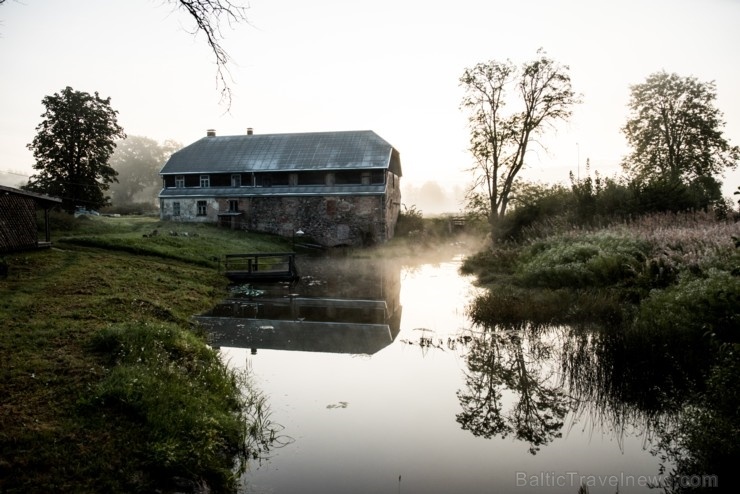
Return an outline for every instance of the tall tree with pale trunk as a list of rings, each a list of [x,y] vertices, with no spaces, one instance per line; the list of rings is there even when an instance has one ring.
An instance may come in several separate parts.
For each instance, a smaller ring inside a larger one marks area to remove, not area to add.
[[[572,89],[568,67],[557,63],[546,56],[543,50],[539,50],[535,60],[516,66],[509,60],[502,62],[494,60],[466,69],[459,81],[465,92],[460,108],[469,111],[470,149],[475,162],[472,168],[474,179],[469,196],[479,199],[484,197],[493,239],[498,237],[498,224],[505,214],[517,184],[516,178],[525,165],[530,145],[538,143],[538,139],[557,122],[567,120],[571,115],[571,107],[580,101]]]

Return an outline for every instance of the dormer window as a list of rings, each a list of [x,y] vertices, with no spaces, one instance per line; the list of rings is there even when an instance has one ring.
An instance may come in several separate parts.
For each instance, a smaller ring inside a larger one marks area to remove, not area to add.
[[[184,188],[185,186],[185,179],[183,175],[179,175],[175,176],[175,187],[178,188]]]
[[[200,187],[202,188],[206,188],[210,187],[210,176],[208,175],[200,175]]]

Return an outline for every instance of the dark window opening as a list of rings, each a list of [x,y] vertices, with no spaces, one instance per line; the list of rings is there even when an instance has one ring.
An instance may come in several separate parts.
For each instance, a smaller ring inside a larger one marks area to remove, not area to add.
[[[371,173],[371,183],[377,185],[381,185],[385,183],[385,171],[383,170],[373,170]]]
[[[326,172],[315,172],[309,171],[299,174],[298,179],[298,183],[301,185],[326,185]]]

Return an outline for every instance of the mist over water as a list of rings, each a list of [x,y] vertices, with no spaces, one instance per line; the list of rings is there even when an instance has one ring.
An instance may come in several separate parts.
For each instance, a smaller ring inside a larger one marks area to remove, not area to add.
[[[581,478],[620,480],[629,492],[648,492],[647,486],[638,482],[659,474],[658,460],[648,452],[649,428],[644,416],[626,404],[611,399],[599,388],[601,372],[591,356],[600,343],[562,328],[540,328],[536,331],[491,331],[472,325],[465,308],[481,290],[473,286],[473,278],[458,273],[464,251],[457,247],[450,251],[437,251],[432,259],[297,259],[302,278],[300,284],[251,287],[265,292],[255,296],[232,294],[212,316],[211,335],[241,334],[243,344],[221,348],[229,365],[251,370],[256,384],[267,396],[273,422],[282,425],[283,447],[271,450],[267,458],[254,462],[244,478],[243,493],[292,492],[312,493],[357,492],[471,493],[510,492],[577,492]],[[605,488],[590,487],[590,492],[614,493],[608,483]]]

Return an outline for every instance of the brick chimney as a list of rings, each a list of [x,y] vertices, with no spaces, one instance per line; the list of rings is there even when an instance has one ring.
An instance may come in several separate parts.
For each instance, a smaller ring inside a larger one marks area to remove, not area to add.
[[[252,127],[248,127],[247,130],[247,135],[249,136],[253,135],[253,129]]]
[[[215,137],[216,135],[216,130],[214,129],[208,129],[207,132],[207,137]]]

